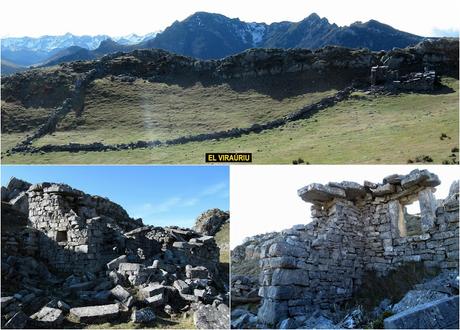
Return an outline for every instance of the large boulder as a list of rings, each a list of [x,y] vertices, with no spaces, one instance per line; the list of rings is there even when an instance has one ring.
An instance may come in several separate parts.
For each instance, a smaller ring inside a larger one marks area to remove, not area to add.
[[[25,181],[12,177],[9,182],[6,188],[7,194],[7,200],[10,200],[18,196],[21,192],[25,192],[26,191],[30,188],[31,184]]]
[[[409,309],[385,319],[384,324],[385,329],[459,329],[459,295],[429,302]]]
[[[229,218],[229,213],[223,211],[219,209],[211,209],[201,214],[196,220],[195,224],[193,228],[195,231],[204,235],[214,236],[218,232],[221,227]]]

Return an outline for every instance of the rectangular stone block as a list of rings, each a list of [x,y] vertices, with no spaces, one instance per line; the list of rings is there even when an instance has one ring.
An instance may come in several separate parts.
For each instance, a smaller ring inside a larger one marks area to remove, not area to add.
[[[271,284],[274,286],[282,286],[291,285],[308,286],[309,284],[309,280],[308,271],[301,269],[276,269],[273,274]]]
[[[111,304],[107,305],[103,305],[85,307],[71,308],[70,311],[70,315],[75,318],[78,322],[87,323],[101,323],[117,318],[119,314],[120,309],[118,304]]]

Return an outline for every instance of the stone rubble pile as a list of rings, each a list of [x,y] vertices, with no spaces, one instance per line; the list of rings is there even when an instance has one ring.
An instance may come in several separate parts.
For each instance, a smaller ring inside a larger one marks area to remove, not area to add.
[[[306,225],[298,225],[279,234],[277,238],[263,246],[260,261],[262,269],[259,294],[262,298],[262,304],[258,312],[258,323],[266,327],[278,327],[284,322],[296,324],[296,327],[305,327],[304,323],[299,324],[298,319],[310,315],[316,311],[327,312],[334,306],[344,304],[361,285],[365,271],[374,271],[383,276],[391,270],[409,262],[421,262],[427,267],[437,267],[445,271],[458,269],[459,230],[458,191],[453,188],[446,200],[438,201],[433,196],[434,187],[441,184],[437,176],[425,170],[415,170],[407,175],[392,175],[385,178],[381,184],[366,182],[362,185],[352,182],[321,184],[310,184],[297,192],[304,201],[311,203],[313,221]],[[403,211],[406,205],[419,200],[421,213],[420,220],[421,234],[408,236]],[[458,183],[454,183],[453,187],[458,187]]]
[[[227,280],[219,267],[219,250],[213,237],[202,235],[192,230],[175,227],[144,226],[141,219],[132,219],[122,207],[105,198],[89,195],[63,184],[45,183],[31,185],[13,178],[7,187],[2,187],[2,328],[46,327],[51,328],[66,327],[77,324],[130,321],[137,323],[151,323],[160,315],[168,317],[196,313],[197,327],[222,325],[229,322],[228,302],[229,298]],[[26,197],[28,214],[22,213],[25,208],[14,201],[21,194]]]

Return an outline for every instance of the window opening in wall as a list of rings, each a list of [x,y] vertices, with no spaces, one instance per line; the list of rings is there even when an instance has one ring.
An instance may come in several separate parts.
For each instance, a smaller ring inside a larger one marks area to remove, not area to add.
[[[422,234],[421,222],[421,218],[420,205],[418,200],[413,202],[402,206],[403,210],[403,216],[406,229],[406,235],[409,236],[418,235]]]
[[[59,242],[67,242],[67,231],[57,231],[56,236],[56,241]]]

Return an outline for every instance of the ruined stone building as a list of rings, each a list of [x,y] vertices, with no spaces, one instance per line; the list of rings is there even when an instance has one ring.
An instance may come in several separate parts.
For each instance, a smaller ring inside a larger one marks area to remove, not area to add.
[[[398,70],[393,70],[386,66],[375,66],[371,68],[371,85],[374,90],[380,88],[393,92],[430,92],[434,90],[439,79],[435,71],[425,68],[425,72],[411,72],[404,75],[400,75]]]
[[[14,178],[12,182],[22,186],[15,194],[11,188],[9,194],[16,196],[11,202],[14,209],[23,211],[28,219],[27,240],[20,239],[21,244],[30,243],[28,248],[55,270],[74,273],[95,272],[105,269],[108,262],[121,255],[129,255],[134,262],[146,260],[169,250],[167,256],[172,256],[179,265],[198,265],[207,264],[214,269],[219,256],[219,251],[212,237],[203,236],[193,231],[172,227],[162,227],[144,226],[142,219],[132,219],[121,206],[103,197],[90,195],[64,184],[44,183],[31,185]]]
[[[423,262],[425,266],[446,269],[458,269],[459,239],[458,182],[453,184],[448,198],[438,202],[432,193],[440,182],[437,176],[425,170],[415,170],[407,175],[392,175],[384,179],[382,185],[366,182],[362,185],[352,182],[321,184],[311,184],[299,190],[298,194],[303,200],[312,204],[312,221],[306,225],[298,225],[281,233],[276,240],[271,240],[261,248],[261,262],[262,271],[259,294],[263,299],[258,314],[259,322],[268,326],[274,326],[279,322],[288,318],[308,314],[319,308],[326,310],[351,298],[353,293],[359,289],[366,271],[373,271],[381,275],[407,262]],[[418,200],[420,207],[420,215],[407,216],[406,206]]]

